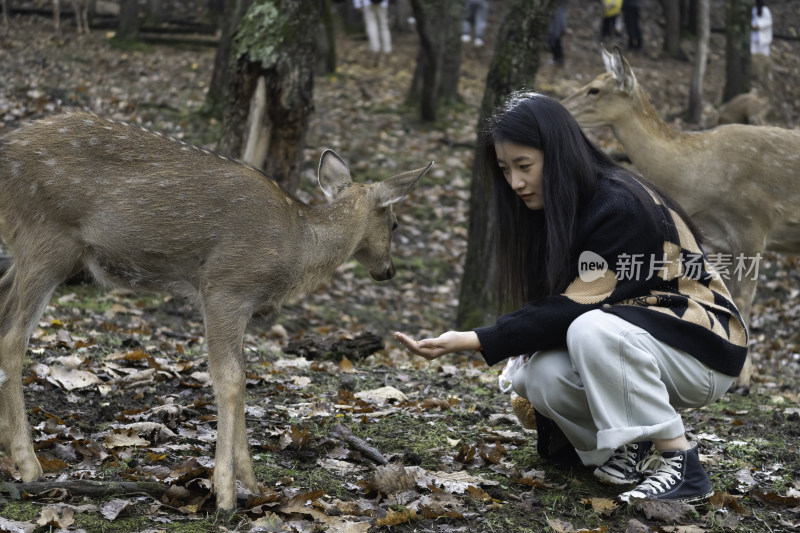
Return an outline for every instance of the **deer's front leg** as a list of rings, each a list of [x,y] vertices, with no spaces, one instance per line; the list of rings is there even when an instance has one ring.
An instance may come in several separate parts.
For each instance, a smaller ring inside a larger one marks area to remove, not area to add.
[[[23,482],[32,482],[43,476],[43,472],[34,450],[25,407],[21,375],[22,371],[21,365],[22,359],[19,354],[21,344],[19,339],[11,339],[7,336],[0,339],[0,366],[3,371],[4,382],[0,386],[0,449],[4,449],[18,467]]]
[[[242,341],[245,329],[251,315],[251,310],[239,308],[208,298],[205,305],[205,318],[210,367],[217,406],[217,435],[215,461],[214,483],[218,508],[230,510],[236,507],[236,478],[240,478],[248,489],[254,491],[258,489],[249,453],[244,414],[245,362],[242,350]]]

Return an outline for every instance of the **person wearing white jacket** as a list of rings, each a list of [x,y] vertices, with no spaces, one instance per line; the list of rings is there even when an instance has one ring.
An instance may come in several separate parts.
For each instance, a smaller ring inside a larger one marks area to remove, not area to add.
[[[762,54],[766,56],[770,56],[770,47],[773,35],[772,30],[772,18],[769,8],[764,5],[764,0],[756,0],[755,5],[752,9],[751,36],[751,54]]]
[[[353,0],[355,9],[362,10],[371,51],[376,54],[388,55],[392,50],[391,37],[388,22],[388,0]],[[379,64],[383,56],[379,56]]]

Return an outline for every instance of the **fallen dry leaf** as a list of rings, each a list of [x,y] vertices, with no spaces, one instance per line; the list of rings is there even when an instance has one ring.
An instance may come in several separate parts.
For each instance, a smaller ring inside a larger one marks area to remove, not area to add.
[[[0,518],[0,531],[11,533],[34,533],[38,525],[28,522],[11,520],[1,517]]]
[[[417,518],[417,513],[412,509],[405,508],[398,510],[392,508],[388,508],[386,516],[375,521],[375,526],[378,527],[391,526],[403,524]]]
[[[123,511],[133,504],[127,500],[115,499],[105,503],[101,506],[100,511],[104,518],[110,521],[115,520],[119,515]]]
[[[38,526],[46,526],[55,527],[61,529],[65,529],[74,524],[74,509],[68,506],[48,505],[43,509],[37,522]]]
[[[377,466],[372,477],[369,481],[369,487],[375,491],[387,495],[395,494],[403,491],[412,489],[416,484],[418,478],[417,474],[400,465],[391,465]]]
[[[643,512],[648,519],[659,520],[665,522],[679,522],[685,520],[685,517],[695,511],[693,506],[685,503],[675,501],[655,500],[641,500],[633,499],[631,505],[636,509]]]
[[[355,394],[355,397],[363,400],[381,405],[393,401],[397,401],[401,402],[407,400],[407,396],[402,391],[390,386],[386,386],[377,389],[362,391]]]
[[[620,506],[614,501],[607,498],[591,498],[587,499],[582,499],[580,503],[591,505],[594,512],[602,516],[609,516]]]
[[[547,522],[550,527],[554,533],[575,533],[575,529],[573,525],[567,522],[563,521],[559,519],[555,519],[547,518]]]

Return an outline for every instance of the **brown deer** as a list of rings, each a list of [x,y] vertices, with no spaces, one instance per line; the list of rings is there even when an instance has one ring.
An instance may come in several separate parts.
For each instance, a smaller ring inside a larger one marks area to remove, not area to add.
[[[766,124],[766,116],[769,111],[770,107],[768,100],[751,91],[737,95],[721,107],[717,121],[718,125],[739,123],[739,124],[762,125]]]
[[[800,131],[774,127],[733,124],[696,132],[681,132],[665,123],[653,108],[644,90],[640,87],[630,66],[617,47],[613,54],[602,50],[606,71],[562,101],[583,127],[611,127],[635,166],[643,176],[677,200],[694,220],[705,235],[707,251],[716,255],[723,267],[730,266],[729,275],[718,269],[744,317],[747,321],[757,283],[756,276],[749,272],[736,274],[732,265],[723,264],[728,260],[744,259],[751,266],[765,249],[790,253],[800,252]],[[749,358],[737,381],[737,386],[749,387],[753,369]]]
[[[330,149],[322,153],[318,169],[319,184],[331,203],[314,207],[299,202],[256,169],[138,127],[79,112],[37,121],[0,137],[0,232],[14,259],[11,267],[0,280],[0,372],[8,381],[0,390],[0,445],[15,461],[24,482],[39,478],[43,473],[33,448],[23,400],[22,374],[27,342],[55,287],[84,266],[105,285],[167,292],[196,302],[204,317],[211,375],[218,409],[214,483],[218,508],[231,510],[236,504],[235,483],[238,478],[250,491],[258,491],[247,442],[244,412],[245,364],[242,348],[244,331],[254,312],[275,315],[283,302],[311,290],[350,257],[357,259],[376,280],[388,280],[396,274],[391,254],[392,233],[397,224],[391,205],[403,199],[433,164],[369,185],[353,183],[347,164]]]

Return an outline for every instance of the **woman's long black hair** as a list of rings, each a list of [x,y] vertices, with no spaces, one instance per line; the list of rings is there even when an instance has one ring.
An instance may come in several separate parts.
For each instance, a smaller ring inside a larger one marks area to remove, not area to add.
[[[682,215],[700,243],[699,233],[680,207],[655,187],[623,168],[589,140],[569,112],[556,100],[538,93],[518,92],[511,95],[503,107],[494,115],[488,118],[481,140],[483,152],[483,176],[490,176],[494,185],[498,269],[501,308],[506,310],[543,297],[563,292],[571,281],[576,226],[581,210],[594,196],[599,178],[604,177],[624,183],[656,220],[659,215],[646,190],[637,184],[637,179],[661,197],[664,203]],[[497,162],[495,142],[509,142],[543,151],[543,210],[529,210],[508,184]]]

